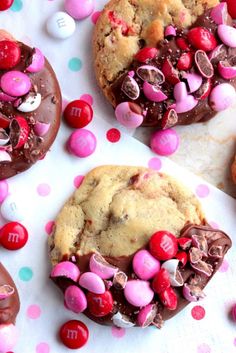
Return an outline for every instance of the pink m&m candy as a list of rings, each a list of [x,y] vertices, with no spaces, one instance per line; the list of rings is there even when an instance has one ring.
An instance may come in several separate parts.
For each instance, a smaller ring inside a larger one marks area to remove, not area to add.
[[[144,280],[148,280],[154,277],[156,273],[160,270],[160,264],[159,260],[155,259],[147,250],[139,250],[135,255],[133,259],[133,269],[135,273],[140,279]]]
[[[93,293],[98,294],[103,294],[105,291],[105,285],[102,279],[96,274],[92,272],[85,272],[80,276],[79,283],[80,286],[88,290]]]
[[[87,307],[87,300],[85,295],[81,289],[74,285],[72,285],[67,288],[65,292],[65,304],[68,309],[76,313],[80,313],[84,311]]]
[[[79,278],[80,272],[79,268],[73,263],[69,261],[62,261],[54,266],[51,272],[51,277],[65,277],[69,278],[75,282],[77,282],[78,278]]]
[[[31,64],[28,66],[26,70],[31,73],[35,73],[40,71],[44,68],[45,60],[44,56],[41,51],[37,48],[35,48],[33,53],[32,60]]]
[[[142,307],[147,305],[152,301],[154,294],[153,290],[151,289],[150,284],[148,281],[136,280],[132,280],[128,281],[124,289],[124,294],[127,301],[132,305],[136,307]]]
[[[77,20],[80,20],[85,18],[89,16],[94,10],[94,0],[65,0],[65,9],[68,14],[72,17]]]
[[[1,88],[6,94],[17,97],[22,96],[28,93],[31,87],[31,82],[28,76],[25,74],[19,71],[9,71],[2,75],[0,83]]]
[[[168,156],[172,154],[178,149],[179,143],[179,137],[176,131],[171,129],[167,129],[162,131],[158,131],[153,134],[151,138],[151,147],[152,151],[160,155],[164,156]]]
[[[67,147],[69,152],[74,155],[81,158],[87,157],[93,153],[95,151],[97,142],[96,139],[95,135],[90,131],[86,129],[78,129],[72,133],[67,143]]]
[[[17,341],[18,337],[18,332],[15,326],[16,325],[10,324],[6,325],[2,324],[1,326],[0,324],[0,353],[5,353],[11,351],[14,347]]]
[[[128,102],[123,102],[118,105],[117,106],[115,110],[116,119],[117,119],[119,123],[128,128],[136,128],[141,125],[143,121],[143,117],[141,109],[136,103]]]

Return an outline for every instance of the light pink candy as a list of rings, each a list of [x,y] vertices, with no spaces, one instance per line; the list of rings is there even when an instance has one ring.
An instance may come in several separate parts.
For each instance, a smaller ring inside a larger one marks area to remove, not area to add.
[[[163,156],[168,156],[172,154],[178,149],[179,145],[179,137],[176,131],[171,129],[165,129],[167,130],[163,130],[155,132],[152,136],[150,145],[153,152]]]
[[[209,102],[212,109],[216,111],[221,111],[225,110],[231,106],[236,102],[236,93],[234,87],[230,84],[226,83],[222,83],[214,87],[210,95]]]
[[[176,36],[176,29],[171,25],[170,25],[166,27],[165,30],[165,37],[170,36]]]
[[[0,203],[2,203],[8,195],[8,184],[6,180],[1,180],[0,183]]]
[[[48,132],[51,125],[50,123],[45,123],[37,121],[33,128],[35,133],[37,136],[41,136],[41,137],[47,134],[47,132]]]
[[[35,53],[33,55],[32,59],[32,63],[28,66],[26,70],[31,73],[35,73],[41,71],[44,67],[45,63],[45,59],[44,56],[41,51],[37,48],[35,48]]]
[[[218,26],[218,35],[222,42],[226,45],[232,48],[236,48],[236,28],[223,24],[222,24]]]
[[[2,324],[1,326],[0,324],[0,353],[5,353],[13,350],[18,338],[18,332],[15,326],[16,325],[11,324],[7,325]]]
[[[185,113],[192,110],[194,108],[195,108],[198,103],[198,99],[197,101],[192,95],[187,95],[182,101],[176,102],[175,109],[177,113]]]
[[[91,14],[94,10],[95,4],[94,5],[94,0],[65,0],[65,9],[68,14],[74,18],[74,19],[79,20],[83,19],[91,15]]]
[[[64,297],[65,301],[65,304],[68,309],[76,313],[80,313],[84,311],[87,307],[87,301],[86,297],[84,293],[81,289],[74,285],[70,286],[66,289]]]
[[[63,276],[69,278],[75,282],[77,282],[80,274],[80,271],[78,267],[73,263],[69,261],[63,261],[54,266],[51,272],[51,277],[59,277]]]
[[[148,281],[138,280],[132,280],[128,281],[124,289],[124,294],[127,301],[132,305],[136,307],[142,307],[148,305],[152,300],[154,296],[154,293],[150,286],[150,284]]]
[[[90,261],[89,266],[91,271],[96,274],[101,278],[104,279],[108,279],[114,276],[114,275],[118,270],[118,268],[105,263],[105,261],[102,257],[100,258],[104,261],[99,261],[98,262],[97,257],[100,257],[102,255],[94,254],[93,254],[90,259]]]
[[[161,102],[167,99],[168,98],[161,90],[158,86],[155,86],[145,81],[143,85],[143,90],[145,97],[154,102]]]
[[[11,158],[10,154],[3,149],[0,149],[0,162],[11,162],[12,158]]]
[[[187,88],[185,83],[184,82],[181,82],[177,83],[174,87],[174,95],[175,99],[177,102],[181,102],[186,98],[188,94],[187,93]]]
[[[2,75],[0,82],[1,89],[7,94],[11,96],[16,96],[14,97],[22,96],[26,94],[30,91],[31,86],[31,82],[28,76],[25,74],[19,71],[9,71]]]
[[[202,80],[202,76],[195,73],[186,73],[182,76],[187,80],[187,83],[189,88],[189,92],[192,93],[198,90],[202,84],[203,78]]]
[[[143,120],[143,116],[134,112],[131,110],[128,102],[123,102],[118,105],[117,106],[115,110],[116,119],[117,119],[119,123],[128,128],[136,128],[142,124]]]
[[[160,262],[156,259],[146,250],[139,250],[135,255],[133,259],[133,269],[135,273],[140,279],[144,280],[148,280],[154,277],[156,273],[160,270]]]
[[[96,149],[97,141],[95,135],[90,131],[86,129],[76,129],[71,135],[67,143],[67,147],[69,152],[74,155],[78,157],[83,158],[87,157],[92,154],[95,150]]]
[[[84,288],[93,293],[98,294],[103,294],[105,291],[105,285],[102,279],[96,274],[92,272],[84,272],[80,277],[79,281],[79,285]]]

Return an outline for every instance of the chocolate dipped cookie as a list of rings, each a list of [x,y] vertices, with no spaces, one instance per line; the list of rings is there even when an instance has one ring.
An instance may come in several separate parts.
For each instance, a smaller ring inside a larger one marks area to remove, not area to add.
[[[81,185],[63,207],[56,219],[53,232],[49,238],[49,248],[52,267],[51,278],[64,293],[65,305],[76,314],[82,312],[93,320],[101,324],[125,327],[154,325],[160,328],[165,320],[169,319],[182,309],[191,301],[196,301],[204,298],[203,289],[222,263],[225,254],[231,246],[231,240],[224,232],[213,229],[207,224],[199,201],[186,187],[167,175],[143,167],[113,166],[103,166],[95,169],[86,175]]]
[[[10,275],[2,264],[0,262],[0,352],[3,353],[10,352],[8,351],[12,350],[16,342],[18,334],[15,325],[15,320],[20,308],[20,302],[18,292],[14,282]]]
[[[10,35],[3,31],[0,31],[0,139],[0,180],[8,178],[22,172],[31,167],[34,163],[43,158],[51,146],[56,137],[60,125],[61,111],[61,97],[60,88],[55,74],[51,66],[41,51],[37,48],[31,48],[23,43],[15,41]]]
[[[125,126],[133,128],[140,126],[154,126],[161,130],[177,125],[185,125],[197,122],[204,122],[214,117],[218,112],[226,109],[236,102],[236,69],[235,65],[236,45],[236,30],[234,26],[234,22],[227,11],[227,4],[212,0],[191,1],[187,0],[162,1],[158,0],[112,0],[106,5],[97,22],[94,35],[94,61],[97,80],[105,95],[115,108],[115,114],[118,121]]]

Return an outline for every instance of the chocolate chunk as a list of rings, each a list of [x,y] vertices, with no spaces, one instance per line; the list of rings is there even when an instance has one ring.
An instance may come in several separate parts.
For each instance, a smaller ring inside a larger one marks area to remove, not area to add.
[[[120,289],[120,290],[125,288],[128,278],[126,274],[124,272],[120,271],[119,271],[114,275],[113,280],[113,285],[114,285],[116,289]]]
[[[213,66],[210,61],[206,53],[202,50],[198,50],[195,54],[194,59],[195,59],[195,63],[199,71],[203,77],[207,78],[211,78],[214,74],[214,70]]]
[[[130,99],[134,100],[138,98],[140,93],[140,91],[139,87],[137,83],[133,78],[128,75],[128,76],[125,77],[121,87],[121,89]]]

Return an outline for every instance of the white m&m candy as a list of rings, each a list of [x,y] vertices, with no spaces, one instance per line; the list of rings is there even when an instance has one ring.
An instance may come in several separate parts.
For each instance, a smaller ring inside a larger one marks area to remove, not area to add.
[[[71,16],[64,12],[56,12],[47,20],[47,24],[46,25],[48,33],[52,36],[56,38],[63,39],[65,39],[71,36],[74,32],[76,28],[76,25],[74,20]]]
[[[24,211],[23,198],[24,197],[20,197],[20,195],[15,196],[11,195],[8,195],[2,203],[0,208],[1,214],[3,218],[9,221],[22,221],[24,218],[23,209]]]

